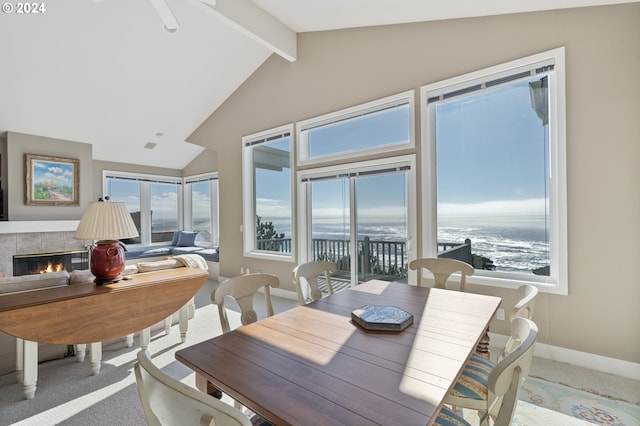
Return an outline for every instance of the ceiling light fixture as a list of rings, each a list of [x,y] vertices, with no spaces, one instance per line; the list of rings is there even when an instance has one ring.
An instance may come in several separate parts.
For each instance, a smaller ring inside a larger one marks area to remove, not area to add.
[[[157,145],[157,143],[151,142],[147,142],[144,146],[145,149],[154,149]]]
[[[179,26],[177,21],[170,9],[165,0],[150,0],[156,11],[156,12],[162,21],[164,25],[165,30],[170,33],[174,33],[178,30]]]

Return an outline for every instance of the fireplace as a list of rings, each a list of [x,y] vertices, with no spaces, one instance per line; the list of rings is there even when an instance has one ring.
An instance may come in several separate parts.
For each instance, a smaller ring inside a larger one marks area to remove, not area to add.
[[[60,271],[66,271],[70,272],[74,270],[85,269],[89,269],[89,259],[88,250],[70,250],[72,251],[15,255],[13,257],[13,275],[16,276],[42,273]]]

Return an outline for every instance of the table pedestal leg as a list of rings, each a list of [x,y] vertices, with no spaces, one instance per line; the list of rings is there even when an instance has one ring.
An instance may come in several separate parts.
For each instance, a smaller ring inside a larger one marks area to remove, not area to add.
[[[86,344],[76,344],[75,346],[77,361],[79,362],[83,362],[85,358],[86,354]]]
[[[36,391],[36,387],[38,372],[38,367],[37,363],[38,357],[38,343],[26,340],[24,340],[23,343],[23,388],[25,399],[33,399]]]
[[[102,347],[101,342],[90,343],[90,365],[93,375],[98,375],[100,371],[101,365],[102,351]]]
[[[146,328],[140,331],[140,344],[141,350],[148,350],[148,347],[150,343],[150,328]]]
[[[196,376],[196,388],[205,393],[218,399],[222,398],[222,391],[218,389],[209,382],[200,374],[196,373],[195,378]]]
[[[181,340],[182,343],[185,343],[188,329],[188,305],[184,305],[179,311],[179,325]]]
[[[172,317],[170,316],[164,320],[164,325],[165,335],[169,335],[171,330],[172,322]]]

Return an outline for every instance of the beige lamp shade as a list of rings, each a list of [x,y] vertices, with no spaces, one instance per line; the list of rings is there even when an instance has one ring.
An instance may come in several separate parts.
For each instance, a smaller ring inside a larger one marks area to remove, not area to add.
[[[100,201],[98,202],[90,202],[85,212],[82,217],[74,236],[75,239],[86,240],[116,240],[137,237],[139,234],[124,202],[118,202]]]

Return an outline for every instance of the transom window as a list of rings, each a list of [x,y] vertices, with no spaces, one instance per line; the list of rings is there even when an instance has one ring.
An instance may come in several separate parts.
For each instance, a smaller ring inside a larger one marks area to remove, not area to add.
[[[413,112],[414,95],[413,90],[362,105],[300,122],[298,126],[298,138],[299,164],[316,163],[320,161],[333,160],[378,152],[392,151],[413,146]]]

